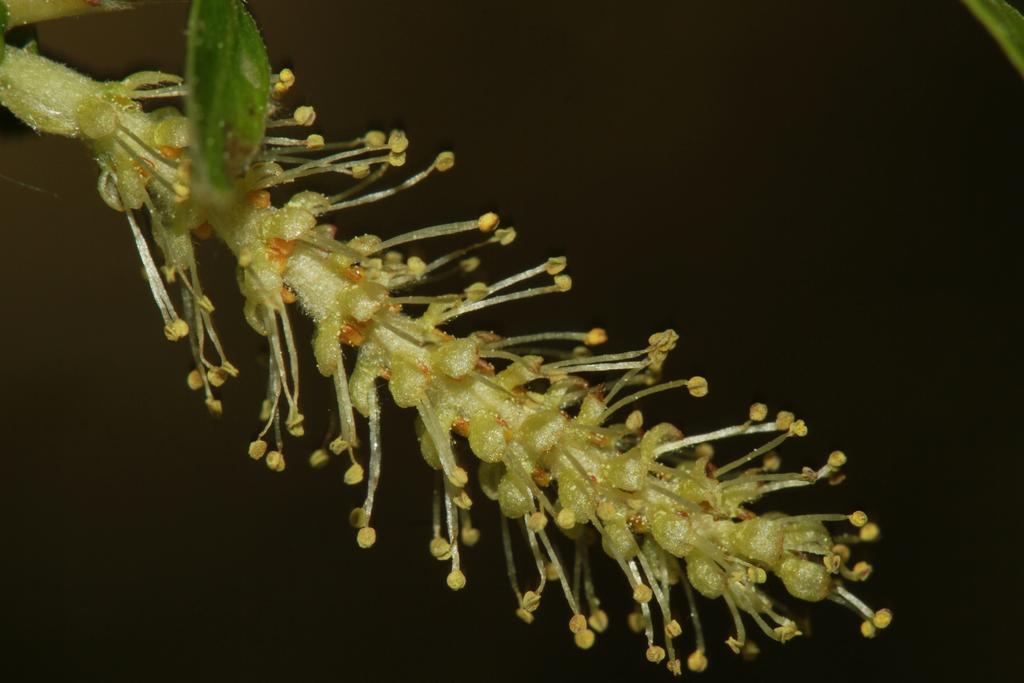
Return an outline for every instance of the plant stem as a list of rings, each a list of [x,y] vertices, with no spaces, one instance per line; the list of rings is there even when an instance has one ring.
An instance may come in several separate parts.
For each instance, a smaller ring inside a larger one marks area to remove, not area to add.
[[[6,4],[9,11],[9,17],[8,28],[54,19],[89,13],[112,11],[128,9],[135,3],[124,0],[3,0]]]

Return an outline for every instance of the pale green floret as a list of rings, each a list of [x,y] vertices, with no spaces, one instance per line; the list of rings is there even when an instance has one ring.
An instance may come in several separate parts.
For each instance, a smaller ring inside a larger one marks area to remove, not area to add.
[[[639,447],[642,456],[645,461],[650,462],[655,461],[655,450],[660,446],[665,443],[676,441],[682,438],[682,432],[676,427],[669,423],[660,423],[647,430],[640,442]]]
[[[609,482],[615,487],[625,491],[636,491],[642,488],[647,477],[648,469],[648,464],[643,458],[639,448],[635,448],[627,452],[612,458],[606,470]]]
[[[476,366],[478,358],[478,344],[472,337],[468,337],[445,342],[439,345],[433,353],[433,364],[435,371],[454,379],[460,379],[468,375]]]
[[[783,517],[781,521],[784,527],[784,548],[795,550],[811,550],[823,553],[828,552],[833,544],[831,536],[825,526],[820,521],[790,521]]]
[[[355,320],[361,322],[369,321],[385,304],[388,298],[388,290],[381,285],[371,282],[363,282],[356,286],[350,287],[342,292],[337,302],[338,307]]]
[[[724,575],[715,562],[702,552],[693,552],[686,559],[686,565],[687,577],[694,588],[704,596],[710,599],[720,598],[725,588],[725,579]]]
[[[388,385],[396,405],[406,408],[416,406],[421,403],[426,394],[427,389],[430,385],[430,380],[424,369],[412,360],[405,357],[398,357],[393,360],[390,368],[391,376]]]
[[[781,560],[784,551],[783,542],[784,529],[782,525],[770,519],[757,518],[750,520],[742,521],[734,526],[730,535],[730,542],[731,550],[738,555],[752,562],[763,564],[770,567],[776,567]]]
[[[521,483],[510,474],[506,473],[502,478],[498,486],[498,500],[502,513],[508,518],[520,518],[532,513],[535,509],[532,496],[527,486]]]
[[[176,110],[171,108],[154,111],[151,115],[156,122],[153,131],[153,141],[155,145],[175,148],[185,148],[189,143],[189,125],[187,119]]]
[[[495,501],[499,500],[499,486],[505,471],[504,466],[499,463],[495,463],[481,462],[478,471],[478,482],[482,491],[488,499]]]
[[[523,446],[533,453],[538,454],[546,453],[555,447],[567,427],[568,419],[558,411],[547,410],[533,413],[523,420],[520,430],[521,434],[518,439]]]
[[[432,468],[436,470],[441,470],[442,466],[439,453],[434,442],[421,419],[417,416],[414,420],[415,433],[416,433],[420,447],[421,454],[425,462]]]
[[[501,461],[507,449],[507,442],[505,434],[505,428],[497,421],[496,416],[485,410],[481,410],[472,415],[469,420],[468,437],[469,446],[475,455],[484,462],[492,463]]]
[[[806,601],[816,602],[825,599],[832,589],[832,579],[823,563],[819,561],[810,561],[794,555],[790,555],[784,559],[776,573],[783,582],[787,591],[793,596]]]
[[[564,507],[572,510],[577,520],[588,520],[596,513],[597,499],[593,484],[582,476],[571,465],[562,463],[551,469],[558,482],[559,503]]]
[[[602,546],[606,553],[614,559],[624,562],[633,558],[639,551],[635,536],[623,519],[615,518],[606,521],[602,538]]]
[[[693,552],[693,533],[690,521],[671,512],[660,512],[655,515],[652,526],[652,535],[659,545],[674,556],[682,558],[686,557]]]

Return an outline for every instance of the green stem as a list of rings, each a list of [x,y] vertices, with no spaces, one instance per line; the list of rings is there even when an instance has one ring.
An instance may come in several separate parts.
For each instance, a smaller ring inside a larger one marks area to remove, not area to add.
[[[104,12],[128,9],[135,3],[123,0],[0,0],[6,4],[9,12],[8,28],[54,19],[90,13]]]

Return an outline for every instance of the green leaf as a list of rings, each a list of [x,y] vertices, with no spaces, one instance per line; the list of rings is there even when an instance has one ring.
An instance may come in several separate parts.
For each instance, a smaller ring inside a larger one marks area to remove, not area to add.
[[[0,0],[0,62],[1,64],[6,54],[5,49],[4,36],[7,26],[9,14],[8,9],[4,0]]]
[[[1004,0],[963,0],[967,6],[994,37],[1015,67],[1024,77],[1024,16]]]
[[[189,92],[187,110],[192,130],[193,192],[200,202],[222,206],[231,200],[235,180],[242,174],[262,142],[268,105],[270,70],[266,49],[256,24],[241,0],[194,0],[190,11],[186,76]]]

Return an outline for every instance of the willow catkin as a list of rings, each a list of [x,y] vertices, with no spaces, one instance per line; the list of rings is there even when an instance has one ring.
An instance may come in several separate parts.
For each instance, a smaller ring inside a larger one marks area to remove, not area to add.
[[[735,624],[725,643],[738,654],[755,650],[745,631],[750,623],[769,638],[783,643],[802,633],[768,593],[784,592],[804,601],[837,601],[861,616],[861,632],[868,637],[891,624],[892,612],[868,608],[847,586],[869,577],[871,566],[852,559],[854,544],[877,540],[881,532],[862,512],[792,516],[755,513],[751,504],[774,491],[840,480],[847,455],[834,451],[821,466],[784,474],[777,450],[785,441],[808,434],[804,421],[784,410],[771,418],[766,404],[754,403],[741,423],[703,434],[686,434],[671,423],[646,424],[640,402],[663,391],[700,399],[710,390],[705,377],[662,381],[662,366],[679,339],[672,329],[652,334],[644,348],[621,352],[597,352],[609,337],[604,330],[535,332],[506,338],[484,330],[460,338],[445,331],[451,321],[512,301],[565,293],[573,287],[565,258],[552,258],[497,282],[477,282],[444,295],[420,295],[415,288],[449,274],[473,274],[480,262],[477,252],[509,245],[517,234],[494,213],[386,237],[340,234],[329,218],[351,207],[387,198],[455,165],[451,152],[440,153],[430,166],[385,189],[373,189],[393,169],[405,166],[409,140],[402,131],[370,131],[349,141],[328,141],[318,134],[267,137],[228,205],[209,208],[193,200],[187,123],[176,109],[144,110],[142,101],[183,95],[178,77],[151,73],[101,85],[27,52],[9,49],[1,76],[6,88],[22,72],[70,80],[58,112],[46,91],[14,103],[24,112],[45,111],[38,128],[85,140],[100,164],[99,194],[112,208],[125,213],[168,340],[187,340],[195,365],[185,380],[216,416],[223,411],[218,389],[240,371],[228,360],[213,323],[214,304],[202,288],[193,243],[216,238],[233,252],[248,325],[268,341],[269,367],[258,436],[247,447],[248,456],[277,472],[286,470],[286,438],[304,436],[298,354],[291,318],[299,312],[314,322],[312,350],[319,372],[334,384],[337,430],[307,459],[316,468],[344,458],[346,484],[365,486],[362,503],[349,514],[359,547],[372,548],[378,536],[373,513],[383,457],[381,394],[412,413],[423,459],[435,473],[431,556],[448,564],[447,586],[458,591],[467,585],[460,554],[481,536],[469,515],[482,513],[467,488],[474,479],[483,496],[497,503],[514,613],[530,623],[547,590],[564,595],[569,635],[586,650],[609,625],[589,569],[595,552],[618,564],[637,609],[626,622],[647,639],[645,657],[677,674],[707,668],[706,645],[693,593],[723,601]],[[269,130],[300,129],[316,121],[314,108],[283,104],[297,76],[286,69],[272,78]],[[297,189],[302,179],[326,174],[347,179],[346,187],[331,195]],[[732,459],[718,457],[713,443],[759,438],[767,440]],[[429,260],[404,254],[412,246],[439,254]],[[274,203],[270,190],[294,190],[285,202]],[[522,576],[515,555],[524,555],[534,571]],[[152,257],[151,242],[158,247],[163,262]],[[680,655],[676,640],[688,642]]]

